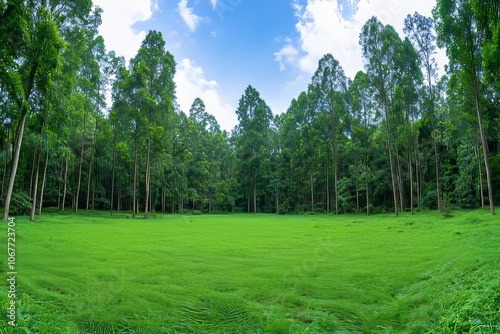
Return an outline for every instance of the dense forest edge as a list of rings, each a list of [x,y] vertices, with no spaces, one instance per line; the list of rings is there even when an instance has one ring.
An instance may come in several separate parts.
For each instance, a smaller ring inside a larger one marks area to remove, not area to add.
[[[203,101],[197,97],[188,112],[181,110],[176,101],[175,73],[176,63],[159,31],[149,31],[135,57],[128,61],[105,48],[104,40],[98,33],[102,10],[89,0],[67,0],[22,1],[2,0],[0,5],[0,158],[2,177],[0,194],[4,220],[13,215],[30,215],[31,222],[48,207],[57,208],[57,212],[87,210],[127,211],[134,217],[148,218],[150,212],[186,213],[260,212],[282,214],[311,213],[351,213],[414,212],[426,209],[443,210],[484,208],[495,214],[495,204],[500,202],[500,4],[493,0],[437,0],[432,19],[415,13],[405,19],[404,37],[374,16],[366,22],[359,36],[365,67],[350,79],[332,53],[322,57],[308,87],[293,100],[285,113],[275,115],[255,87],[249,85],[243,93],[236,111],[239,124],[230,132],[221,129],[215,118],[207,112]],[[449,64],[437,64],[434,58],[438,46],[446,49]],[[446,68],[445,75],[438,77],[438,65]],[[106,105],[109,93],[113,104]]]

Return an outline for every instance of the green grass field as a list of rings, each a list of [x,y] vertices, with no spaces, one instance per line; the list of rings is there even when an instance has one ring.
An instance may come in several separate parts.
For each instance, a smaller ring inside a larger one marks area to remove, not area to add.
[[[500,333],[500,218],[491,216],[485,211],[460,211],[449,215],[433,212],[396,217],[391,215],[297,216],[251,215],[187,216],[157,215],[149,220],[127,218],[125,214],[93,213],[42,216],[33,224],[24,217],[16,217],[17,325],[14,331],[7,323],[6,310],[0,318],[0,333],[300,333]],[[7,225],[4,221],[0,229],[0,260],[2,276],[7,277]],[[0,295],[2,310],[8,308],[7,283],[4,283]]]

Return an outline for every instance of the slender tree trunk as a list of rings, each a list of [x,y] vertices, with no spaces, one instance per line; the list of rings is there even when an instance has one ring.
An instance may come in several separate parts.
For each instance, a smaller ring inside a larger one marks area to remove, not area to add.
[[[35,213],[36,209],[37,197],[38,183],[39,173],[41,154],[41,143],[39,143],[36,152],[37,152],[36,159],[34,162],[35,168],[34,182],[32,196],[32,206],[30,214],[30,221],[33,222],[34,220]]]
[[[94,133],[93,138],[93,148],[91,152],[91,156],[89,165],[88,180],[87,189],[86,208],[87,212],[89,209],[89,203],[90,199],[92,174],[93,170],[93,164],[96,147],[96,141],[98,126],[98,118],[96,118]]]
[[[356,195],[356,199],[357,213],[361,212],[360,211],[359,191],[359,186],[358,167],[358,157],[357,150],[355,150],[355,179]]]
[[[149,190],[150,174],[150,141],[148,138],[147,144],[147,148],[146,169],[146,177],[145,184],[146,182],[146,187],[145,191],[146,191],[145,197],[144,219],[147,219],[148,217],[149,195],[150,196]]]
[[[9,218],[9,212],[11,199],[18,165],[20,152],[22,143],[26,118],[27,111],[27,107],[25,105],[22,110],[21,115],[19,122],[17,134],[14,147],[11,171],[7,188],[7,191],[5,199],[4,214],[3,219],[6,220]]]
[[[253,194],[254,210],[254,214],[257,213],[257,192],[256,177],[256,173],[254,170],[254,181]]]
[[[79,166],[78,179],[76,192],[75,197],[75,203],[74,210],[76,214],[78,211],[79,197],[81,182],[82,173],[83,157],[84,153],[85,141],[87,122],[87,115],[88,113],[85,109],[84,116],[84,121],[82,134],[81,153],[80,151]]]
[[[477,140],[476,141],[475,145],[474,143],[474,148],[475,154],[477,158],[478,164],[479,181],[480,189],[480,194],[481,206],[483,210],[485,206],[484,199],[483,179],[482,173],[481,162],[480,164],[481,158],[481,154],[479,148],[479,144]]]
[[[413,175],[412,156],[412,151],[409,145],[408,152],[409,167],[410,183],[410,209],[411,215],[414,215],[413,193]]]
[[[393,161],[392,146],[390,138],[390,136],[388,114],[387,106],[384,107],[385,111],[385,117],[386,137],[389,159],[391,173],[391,177],[393,194],[394,206],[395,214],[398,215],[397,193],[396,174],[394,165]]]
[[[114,195],[115,175],[116,153],[116,143],[115,139],[113,144],[112,161],[112,175],[111,186],[110,211],[110,215],[113,215]]]
[[[58,183],[58,202],[57,207],[59,211],[61,207],[61,191],[62,185],[61,185],[63,178],[64,162],[64,158],[62,158],[61,161],[59,178]]]
[[[62,204],[62,208],[61,212],[64,212],[65,206],[66,195],[67,189],[67,180],[68,170],[69,156],[69,152],[66,152],[66,159],[64,177],[63,193]]]
[[[326,186],[327,210],[328,215],[330,212],[330,191],[329,186],[330,188],[329,181],[329,166],[330,160],[329,153],[329,149],[327,149],[327,153],[326,172]]]
[[[47,149],[43,177],[41,185],[41,190],[40,195],[38,215],[41,215],[42,213],[43,200],[44,192],[45,187],[47,170],[48,166],[49,156],[49,150]]]
[[[136,210],[136,203],[137,173],[138,154],[137,143],[137,134],[136,134],[134,142],[134,163],[133,182],[133,195],[132,218],[135,218]]]
[[[4,166],[3,170],[2,183],[0,195],[0,198],[3,198],[5,181],[7,172],[8,151],[9,137],[9,130],[7,127],[7,136],[5,153],[4,160]]]
[[[416,166],[416,183],[417,203],[417,208],[419,212],[421,209],[421,181],[420,160],[418,154],[417,154],[415,158]]]
[[[29,197],[32,198],[33,196],[33,185],[34,177],[36,169],[36,160],[38,152],[36,148],[33,152],[32,165],[32,169],[30,179],[30,188]]]
[[[404,186],[402,168],[401,166],[399,150],[396,147],[396,151],[397,171],[398,184],[399,196],[399,201],[400,207],[399,211],[402,212],[404,211]]]
[[[313,174],[311,170],[310,176],[310,180],[311,198],[311,212],[314,212],[314,185]]]
[[[476,108],[478,118],[479,130],[483,151],[483,155],[487,181],[489,202],[491,214],[495,216],[495,210],[493,196],[492,182],[489,161],[488,143],[485,134],[483,126],[482,115],[482,109],[480,99],[479,87],[478,86],[477,78],[474,74],[473,82]]]
[[[436,133],[434,130],[432,135],[434,151],[435,159],[435,165],[436,183],[436,187],[438,206],[438,210],[441,211],[443,210],[442,206],[442,202],[440,184],[440,177],[439,158],[438,147],[437,142]]]
[[[369,204],[369,191],[368,174],[369,170],[368,169],[368,157],[366,154],[365,159],[365,183],[366,201],[366,209],[367,215],[370,215]]]

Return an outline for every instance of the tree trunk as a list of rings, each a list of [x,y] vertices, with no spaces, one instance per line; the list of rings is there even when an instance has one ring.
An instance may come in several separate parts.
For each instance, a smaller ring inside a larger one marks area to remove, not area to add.
[[[329,149],[327,149],[327,153],[326,172],[326,186],[327,210],[328,215],[330,212],[330,198],[329,179],[329,166],[330,160],[329,153]]]
[[[42,213],[43,201],[44,191],[45,187],[47,170],[48,166],[49,155],[49,151],[47,148],[45,163],[44,172],[41,186],[41,190],[40,195],[38,215],[41,215]]]
[[[2,184],[0,194],[0,198],[3,198],[4,190],[5,180],[7,173],[8,150],[9,138],[9,128],[7,128],[7,136],[5,153],[4,160],[4,164],[2,180]]]
[[[134,163],[133,182],[133,198],[132,203],[133,201],[132,208],[132,218],[135,218],[136,210],[136,203],[137,173],[138,154],[137,143],[137,134],[136,134],[134,142]]]
[[[440,175],[439,160],[439,156],[437,143],[436,132],[438,130],[434,130],[432,136],[434,149],[435,161],[435,165],[436,183],[436,187],[438,206],[438,210],[441,211],[443,210],[442,205],[441,193],[440,184]]]
[[[60,211],[64,212],[65,206],[66,195],[67,189],[67,180],[68,170],[69,156],[69,152],[66,152],[66,159],[64,177],[63,193],[62,204],[62,210]]]
[[[357,213],[361,212],[360,211],[359,192],[359,187],[358,168],[358,157],[357,150],[355,150],[355,179],[356,195],[356,199]]]
[[[254,210],[254,214],[257,213],[257,192],[256,177],[256,173],[254,170],[254,181],[253,194]]]
[[[394,206],[395,214],[398,215],[397,193],[396,176],[395,167],[394,167],[392,150],[390,136],[389,126],[388,113],[387,106],[384,107],[385,113],[385,119],[386,135],[386,139],[388,151],[389,159],[391,174],[392,188],[393,194]]]
[[[91,184],[93,168],[93,164],[96,147],[96,141],[98,125],[98,119],[96,118],[94,133],[93,140],[93,148],[91,152],[91,156],[89,165],[88,180],[87,189],[86,208],[87,212],[89,209],[89,205],[91,189]]]
[[[483,210],[485,206],[484,199],[483,179],[482,172],[481,164],[480,162],[481,158],[481,154],[479,150],[479,144],[477,140],[474,146],[475,155],[476,155],[478,162],[478,167],[480,191],[480,194],[481,206]]]
[[[367,215],[370,215],[369,206],[369,190],[368,185],[369,187],[368,178],[368,157],[366,154],[365,161],[365,183],[366,201],[366,209]]]
[[[37,195],[38,184],[39,172],[41,153],[41,145],[39,142],[36,152],[37,152],[36,159],[34,162],[35,168],[34,182],[32,196],[32,206],[30,214],[30,221],[32,222],[34,221],[35,211],[36,211]]]
[[[409,165],[410,185],[410,209],[411,215],[414,215],[413,194],[413,175],[412,156],[412,152],[410,147],[409,145],[408,154]]]
[[[27,107],[25,105],[22,110],[21,115],[19,122],[16,140],[15,141],[12,163],[11,171],[7,188],[7,191],[5,199],[4,214],[3,219],[7,220],[9,216],[9,212],[11,199],[17,170],[22,141],[23,137],[26,118],[27,111]]]
[[[113,143],[112,163],[112,176],[111,185],[110,211],[110,215],[114,214],[113,213],[114,197],[115,173],[116,155],[115,149],[116,151],[116,142]]]
[[[146,195],[145,193],[145,198],[144,219],[147,219],[148,217],[149,195],[150,196],[149,190],[150,176],[150,141],[148,138],[147,145],[147,153],[146,164],[145,187]]]
[[[311,212],[314,212],[314,185],[313,174],[311,170],[310,176],[310,180],[311,198]]]
[[[36,156],[38,152],[36,148],[33,152],[32,165],[32,169],[30,179],[29,197],[32,198],[33,196],[33,184],[34,176],[36,168],[36,160],[37,156]]]
[[[75,203],[74,210],[76,214],[78,211],[79,196],[80,190],[82,173],[83,157],[84,153],[85,141],[87,122],[87,116],[88,112],[86,110],[84,113],[84,120],[82,136],[81,150],[80,154],[79,163],[79,169],[77,187],[75,197]]]
[[[495,215],[495,209],[494,205],[492,183],[491,174],[489,162],[489,153],[487,140],[485,134],[483,127],[482,114],[482,106],[481,108],[479,89],[476,76],[474,76],[473,80],[475,101],[479,127],[481,142],[483,150],[483,155],[486,173],[490,210],[492,215]]]

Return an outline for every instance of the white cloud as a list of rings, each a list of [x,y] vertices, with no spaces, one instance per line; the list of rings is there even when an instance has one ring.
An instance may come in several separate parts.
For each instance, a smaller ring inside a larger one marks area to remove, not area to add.
[[[285,63],[291,64],[295,63],[298,55],[298,51],[295,46],[290,43],[292,42],[290,42],[282,48],[279,52],[274,53],[275,59],[279,64],[280,66],[280,71],[285,71],[286,67]]]
[[[198,27],[202,20],[202,18],[194,13],[193,10],[194,9],[187,6],[188,0],[180,0],[177,6],[177,9],[182,18],[186,24],[192,32],[196,31],[197,27]]]
[[[104,37],[107,49],[115,51],[119,55],[124,56],[127,61],[136,55],[137,51],[146,35],[145,30],[137,31],[132,28],[135,23],[149,20],[153,14],[152,9],[157,10],[158,6],[157,1],[148,1],[126,0],[117,1],[101,0],[94,0],[94,5],[101,7],[103,9],[102,18],[102,23],[99,29],[99,33]]]
[[[219,0],[210,0],[212,5],[212,8],[215,9],[217,5],[218,1]]]
[[[312,76],[317,67],[319,59],[327,53],[331,53],[340,63],[349,77],[353,78],[357,71],[364,69],[361,49],[358,42],[362,27],[370,17],[375,15],[384,24],[390,24],[399,32],[401,37],[405,36],[402,31],[404,19],[408,14],[412,14],[416,11],[425,16],[431,16],[432,9],[435,4],[435,0],[424,0],[412,2],[401,0],[361,0],[358,5],[358,10],[350,21],[343,19],[338,10],[338,0],[308,0],[306,6],[300,5],[296,0],[293,5],[298,22],[295,26],[300,38],[294,44],[286,43],[281,50],[274,54],[275,59],[283,70],[284,61],[293,64],[307,75]],[[440,54],[437,58],[442,69],[447,59]],[[291,53],[293,46],[297,50],[297,54]]]
[[[236,109],[228,103],[224,102],[220,95],[219,87],[216,81],[207,79],[202,68],[195,65],[189,58],[185,58],[178,64],[176,74],[174,79],[177,85],[177,100],[181,108],[184,112],[188,113],[193,101],[198,97],[204,101],[206,107],[206,111],[216,117],[222,129],[230,131],[238,123],[235,111]]]

